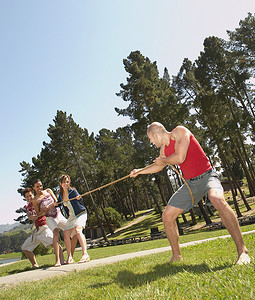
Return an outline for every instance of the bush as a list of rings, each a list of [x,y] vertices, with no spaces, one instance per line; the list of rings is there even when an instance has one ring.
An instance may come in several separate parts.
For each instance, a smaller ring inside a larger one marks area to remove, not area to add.
[[[105,213],[110,223],[111,224],[118,228],[119,226],[120,228],[121,215],[115,209],[111,207],[108,207],[104,209],[105,211]],[[98,220],[94,212],[89,218],[89,224],[92,228],[93,227],[98,225]],[[99,215],[101,219],[103,224],[106,225],[106,222],[103,214],[102,211],[99,211]]]

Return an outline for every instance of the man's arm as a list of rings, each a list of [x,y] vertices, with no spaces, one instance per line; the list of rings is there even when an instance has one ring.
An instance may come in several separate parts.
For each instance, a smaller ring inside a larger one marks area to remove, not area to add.
[[[166,164],[170,164],[174,165],[176,164],[180,164],[184,162],[186,158],[188,149],[190,144],[190,138],[191,132],[186,128],[182,126],[178,126],[173,132],[171,138],[176,141],[175,142],[175,152],[169,156],[167,157],[163,157],[161,156],[155,159],[154,163],[159,166],[165,166]]]
[[[167,164],[161,165],[154,164],[144,169],[135,169],[131,171],[130,176],[131,177],[133,178],[141,174],[148,174],[157,173],[161,171],[165,166]],[[164,152],[164,147],[161,147],[160,152],[160,157],[165,157]]]
[[[153,165],[149,167],[144,170],[142,169],[135,169],[130,172],[130,177],[134,178],[139,175],[142,174],[149,174],[156,173],[160,171],[164,168],[165,164],[164,166]]]

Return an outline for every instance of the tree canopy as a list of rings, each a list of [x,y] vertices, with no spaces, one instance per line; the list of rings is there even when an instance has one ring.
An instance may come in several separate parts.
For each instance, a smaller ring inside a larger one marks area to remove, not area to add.
[[[133,123],[125,127],[118,128],[114,131],[102,128],[96,136],[75,122],[72,116],[59,110],[48,130],[49,142],[44,142],[41,152],[29,162],[20,162],[23,179],[19,192],[31,183],[34,178],[40,178],[45,187],[51,187],[56,194],[58,190],[58,181],[61,174],[68,173],[74,185],[81,194],[127,175],[135,167],[142,167],[150,163],[157,155],[156,150],[150,146],[146,133],[147,126],[154,121],[160,121],[170,132],[177,124],[187,126],[196,136],[213,164],[227,176],[232,185],[232,192],[234,196],[239,187],[238,180],[245,176],[248,182],[251,195],[255,195],[254,146],[250,141],[255,141],[254,80],[255,50],[255,16],[250,13],[245,19],[240,21],[239,27],[232,32],[228,31],[229,41],[213,36],[205,38],[203,50],[194,62],[185,57],[177,75],[170,77],[166,67],[161,78],[156,62],[152,62],[139,51],[134,51],[122,62],[128,75],[127,82],[120,84],[120,91],[115,94],[128,105],[125,109],[115,108],[118,115],[128,116]],[[85,197],[84,202],[91,214],[96,215],[99,220],[107,217],[105,209],[111,207],[123,216],[134,215],[135,211],[155,206],[159,213],[176,187],[169,177],[175,176],[170,169],[153,175],[144,176],[135,180],[127,180],[95,193],[92,197]],[[24,221],[24,215],[17,220]],[[22,212],[22,208],[16,212]]]

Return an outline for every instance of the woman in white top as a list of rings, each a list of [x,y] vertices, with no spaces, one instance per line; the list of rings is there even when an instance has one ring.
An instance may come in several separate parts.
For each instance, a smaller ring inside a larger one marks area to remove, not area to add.
[[[58,197],[58,202],[61,202],[64,210],[68,218],[67,222],[65,226],[64,237],[66,248],[68,254],[68,258],[67,263],[73,263],[74,261],[71,252],[71,247],[70,236],[74,228],[76,233],[79,242],[82,249],[82,257],[79,262],[80,263],[86,262],[90,260],[90,258],[87,252],[86,238],[85,237],[82,230],[85,228],[87,217],[87,211],[81,200],[83,199],[79,194],[75,188],[70,187],[70,175],[62,175],[60,179],[60,189]]]

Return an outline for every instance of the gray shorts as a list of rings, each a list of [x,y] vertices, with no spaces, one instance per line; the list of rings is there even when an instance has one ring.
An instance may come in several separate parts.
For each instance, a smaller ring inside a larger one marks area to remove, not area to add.
[[[194,204],[197,204],[201,200],[203,196],[207,195],[210,189],[215,189],[223,191],[223,187],[222,186],[219,178],[217,174],[211,169],[200,175],[192,179],[186,180],[192,192],[194,199]],[[190,210],[192,206],[192,201],[190,192],[185,184],[183,184],[172,196],[169,201],[168,205],[178,208],[183,209],[185,212]]]

